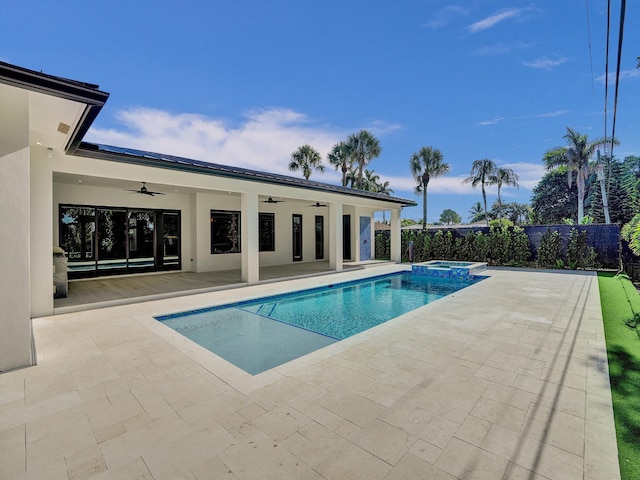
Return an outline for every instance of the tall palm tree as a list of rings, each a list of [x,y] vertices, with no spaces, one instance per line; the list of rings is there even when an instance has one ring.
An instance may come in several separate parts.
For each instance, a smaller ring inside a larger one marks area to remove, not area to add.
[[[488,228],[489,224],[489,221],[487,209],[487,204],[485,186],[490,184],[490,179],[496,170],[496,164],[491,160],[486,158],[481,160],[475,160],[472,165],[469,177],[464,179],[462,183],[470,183],[473,188],[480,184],[482,190],[485,218]]]
[[[361,189],[367,191],[374,192],[378,192],[379,181],[380,177],[372,170],[365,169]]]
[[[573,172],[576,172],[576,181],[578,192],[578,223],[581,223],[584,216],[584,208],[585,188],[586,180],[593,169],[590,163],[591,159],[599,148],[611,143],[611,139],[603,138],[599,138],[589,142],[587,135],[583,135],[567,126],[567,133],[563,136],[567,141],[568,145],[564,147],[555,147],[547,151],[544,155],[543,160],[545,163],[547,171],[553,170],[560,166],[566,166],[567,170],[567,178],[569,188],[572,184]],[[619,143],[614,140],[614,144]]]
[[[322,158],[318,151],[309,145],[305,144],[294,151],[291,155],[291,160],[289,166],[289,170],[292,171],[302,170],[302,173],[307,181],[312,173],[312,169],[318,170],[319,172],[323,173],[325,168],[322,164]]]
[[[342,186],[347,187],[347,173],[353,164],[353,160],[349,144],[343,141],[342,141],[334,145],[331,151],[327,156],[329,163],[334,166],[336,170],[340,169],[342,172]]]
[[[356,188],[358,180],[358,172],[357,168],[352,165],[351,165],[346,173],[345,182],[346,182],[345,186],[347,186],[350,188]]]
[[[470,208],[469,212],[469,219],[470,223],[478,222],[485,219],[486,214],[483,210],[482,204],[478,201]]]
[[[490,177],[489,182],[492,184],[497,185],[498,209],[498,218],[501,227],[502,225],[502,212],[501,189],[503,185],[518,188],[519,186],[519,176],[510,168],[506,168],[498,167]]]
[[[377,185],[377,193],[390,196],[390,195],[394,193],[393,189],[390,188],[390,183],[387,179],[384,183],[380,182]],[[382,211],[383,217],[383,223],[386,223],[386,211],[384,210]]]
[[[431,177],[437,177],[445,174],[449,172],[450,168],[449,164],[443,162],[443,154],[436,148],[434,148],[430,147],[423,147],[412,155],[410,159],[410,167],[411,173],[417,183],[415,190],[416,194],[422,193],[423,197],[423,220],[422,218],[423,229],[426,229],[427,219],[427,188]]]
[[[383,194],[389,196],[394,193],[394,190],[390,188],[390,183],[387,179],[384,183],[378,183],[377,188],[377,193]]]
[[[358,178],[357,189],[363,189],[363,169],[373,158],[377,158],[381,152],[381,148],[377,138],[367,130],[361,130],[360,132],[350,135],[347,140],[354,162],[358,165]]]

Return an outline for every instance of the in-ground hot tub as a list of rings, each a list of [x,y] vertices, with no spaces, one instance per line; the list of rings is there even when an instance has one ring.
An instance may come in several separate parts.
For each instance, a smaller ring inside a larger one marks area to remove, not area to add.
[[[426,276],[440,278],[453,278],[468,279],[485,271],[487,267],[487,263],[483,262],[473,262],[451,261],[434,260],[412,265],[412,274],[419,276]]]

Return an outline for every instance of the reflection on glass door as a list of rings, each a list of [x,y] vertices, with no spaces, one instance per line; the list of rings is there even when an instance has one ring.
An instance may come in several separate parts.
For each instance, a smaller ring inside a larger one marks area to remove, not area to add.
[[[180,265],[180,217],[178,213],[163,213],[162,216],[163,221],[162,226],[163,247],[162,262],[163,266],[176,266],[178,269]]]
[[[155,249],[155,213],[152,211],[132,210],[128,212],[128,267],[138,270],[143,269],[153,269],[155,266],[155,259],[154,255]]]
[[[126,233],[127,215],[126,209],[98,209],[97,220],[98,231],[97,267],[98,271],[103,270],[126,271],[127,263],[127,237]]]
[[[95,209],[91,207],[73,206],[68,206],[60,208],[60,245],[64,245],[64,250],[66,251],[69,262],[73,262],[77,271],[93,271],[95,267]]]
[[[298,214],[293,214],[292,221],[292,226],[293,240],[292,244],[293,248],[293,261],[302,261],[302,215]]]
[[[68,205],[59,205],[59,246],[67,253],[69,278],[77,278],[100,275],[106,275],[165,270],[176,270],[181,268],[180,232],[180,211],[175,211]]]

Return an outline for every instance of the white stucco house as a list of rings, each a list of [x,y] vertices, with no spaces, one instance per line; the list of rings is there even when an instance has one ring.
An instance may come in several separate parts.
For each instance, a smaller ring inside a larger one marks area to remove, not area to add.
[[[416,204],[409,200],[292,177],[224,165],[225,158],[207,158],[211,163],[168,155],[89,143],[82,140],[109,97],[97,85],[61,78],[0,62],[0,341],[0,372],[34,364],[31,318],[54,314],[53,247],[61,247],[69,258],[67,272],[70,279],[154,272],[184,271],[203,272],[241,268],[243,283],[259,283],[259,267],[297,262],[328,261],[331,270],[342,271],[344,260],[361,261],[372,258],[374,211],[390,211],[392,260],[400,261],[400,217],[402,207]]]

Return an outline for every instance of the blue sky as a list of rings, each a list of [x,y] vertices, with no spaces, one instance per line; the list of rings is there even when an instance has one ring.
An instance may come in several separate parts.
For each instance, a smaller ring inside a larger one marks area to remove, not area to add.
[[[544,173],[541,160],[546,149],[563,144],[567,125],[594,138],[604,136],[606,0],[566,0],[561,2],[406,0],[397,1],[323,0],[167,1],[53,2],[0,0],[0,60],[32,69],[96,84],[112,95],[86,138],[91,141],[173,154],[287,174],[290,153],[305,142],[315,147],[325,158],[332,145],[362,128],[371,130],[381,141],[382,154],[368,166],[389,183],[396,196],[415,199],[408,158],[423,145],[440,149],[452,172],[429,183],[429,222],[437,220],[443,209],[452,208],[467,220],[469,208],[482,198],[480,192],[462,183],[475,159],[488,158],[519,173],[520,189],[503,189],[505,201],[529,202],[531,190]],[[640,69],[635,68],[640,49],[639,4],[627,1],[616,131],[620,143],[615,156],[640,155]],[[619,0],[613,0],[609,72],[615,72],[620,6]],[[340,174],[328,168],[324,175],[314,174],[311,179],[339,184]],[[610,83],[608,127],[611,135],[614,89]],[[403,218],[421,218],[421,206],[404,210]],[[495,200],[495,191],[489,190],[489,204]]]

